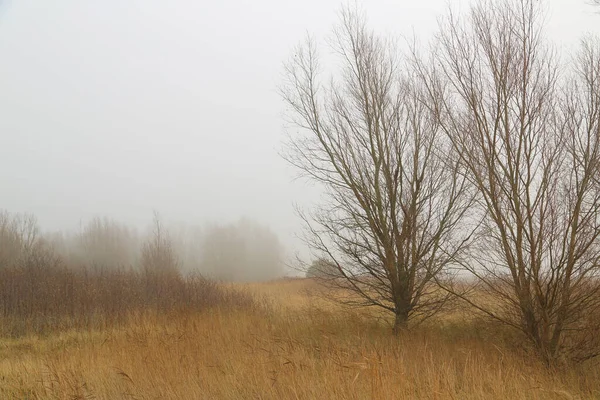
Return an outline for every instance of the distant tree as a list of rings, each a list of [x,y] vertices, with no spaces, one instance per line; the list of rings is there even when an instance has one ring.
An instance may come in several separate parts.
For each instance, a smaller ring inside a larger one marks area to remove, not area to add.
[[[153,217],[152,230],[150,235],[143,245],[141,255],[141,267],[146,273],[153,274],[174,274],[178,273],[179,260],[168,232],[164,227],[158,212],[154,212]]]
[[[0,267],[14,267],[22,252],[22,248],[21,241],[16,228],[14,220],[11,214],[4,210],[0,210]]]
[[[224,226],[213,226],[206,230],[203,244],[201,268],[203,272],[218,279],[229,281],[259,281],[277,278],[283,274],[282,261],[282,247],[276,235],[269,229],[256,222],[247,219],[243,219],[236,223]]]
[[[36,217],[30,214],[20,214],[18,213],[12,214],[4,210],[0,210],[0,265],[15,267],[21,265],[37,246],[40,239],[40,231]]]
[[[319,258],[312,263],[306,272],[306,277],[311,278],[333,279],[343,277],[343,274],[339,270],[336,264],[329,262],[325,259]]]
[[[394,331],[399,332],[411,318],[423,319],[440,310],[449,298],[436,288],[434,280],[450,277],[449,269],[461,256],[468,241],[468,232],[459,226],[472,199],[458,168],[456,155],[433,114],[421,101],[423,88],[404,66],[391,42],[372,33],[361,16],[345,9],[333,36],[333,54],[339,56],[339,67],[332,79],[321,79],[319,57],[314,43],[311,39],[297,49],[285,67],[286,79],[280,91],[288,107],[287,116],[293,128],[285,158],[305,176],[324,187],[326,199],[313,213],[300,213],[306,224],[306,241],[315,253],[337,268],[343,279],[330,281],[354,292],[358,295],[344,300],[348,304],[359,306],[376,306],[389,311],[395,315]]]
[[[30,269],[41,268],[52,268],[61,264],[61,260],[48,241],[44,240],[40,233],[40,229],[36,217],[31,214],[12,214],[4,210],[0,210],[0,268],[16,268],[18,267]]]
[[[201,264],[201,268],[202,272],[218,280],[231,281],[238,280],[243,272],[246,247],[246,243],[234,225],[224,226],[215,225],[208,228],[203,239],[203,244]]]
[[[201,267],[203,247],[204,231],[203,227],[196,225],[189,225],[182,223],[169,225],[169,231],[174,247],[179,259],[180,268],[182,272],[199,272]]]
[[[84,226],[73,242],[64,245],[63,251],[68,252],[68,256],[72,262],[86,266],[97,268],[108,268],[129,267],[135,265],[139,257],[139,242],[136,232],[130,229],[125,225],[105,217],[106,218],[95,217]]]

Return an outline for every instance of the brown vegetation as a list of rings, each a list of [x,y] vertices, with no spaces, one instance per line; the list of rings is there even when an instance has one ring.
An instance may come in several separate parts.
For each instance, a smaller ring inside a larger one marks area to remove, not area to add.
[[[600,396],[600,378],[598,365],[589,362],[572,369],[550,370],[518,346],[509,332],[491,323],[474,317],[469,310],[436,316],[430,323],[394,338],[385,322],[374,318],[368,310],[349,310],[306,294],[306,290],[323,290],[312,280],[302,279],[240,286],[236,288],[258,298],[269,298],[272,306],[266,310],[253,304],[199,311],[145,313],[133,314],[126,324],[98,329],[67,329],[43,337],[30,333],[18,339],[0,338],[0,397],[10,399],[255,399],[542,399],[592,399]]]
[[[184,277],[177,273],[161,273],[149,271],[121,270],[114,269],[94,271],[84,269],[52,268],[15,268],[0,268],[0,337],[17,338],[33,334],[44,335],[72,329],[85,330],[103,329],[125,324],[131,316],[147,313],[194,313],[217,307],[252,308],[253,300],[249,295],[228,290],[205,278],[193,275]]]

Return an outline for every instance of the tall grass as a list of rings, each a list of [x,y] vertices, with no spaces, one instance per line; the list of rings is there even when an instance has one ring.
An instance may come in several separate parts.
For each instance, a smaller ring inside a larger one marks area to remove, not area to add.
[[[600,399],[600,367],[595,361],[558,370],[550,369],[522,349],[501,329],[473,316],[468,309],[435,317],[424,325],[395,337],[385,321],[368,309],[350,310],[328,302],[315,293],[324,290],[311,280],[292,280],[225,287],[198,277],[186,277],[176,274],[149,274],[128,270],[112,271],[4,269],[0,271],[0,399],[374,399]],[[265,297],[272,299],[266,313],[259,300]]]

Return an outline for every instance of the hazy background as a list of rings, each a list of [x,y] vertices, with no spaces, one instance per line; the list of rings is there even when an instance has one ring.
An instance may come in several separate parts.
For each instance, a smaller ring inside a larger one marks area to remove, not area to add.
[[[319,39],[328,35],[341,4],[339,0],[168,1],[0,0],[0,209],[35,214],[44,230],[73,230],[96,216],[107,216],[140,229],[149,223],[154,208],[168,221],[233,223],[245,215],[271,228],[279,237],[289,254],[303,248],[294,235],[301,226],[293,211],[293,203],[307,204],[318,199],[317,190],[300,181],[291,181],[295,174],[278,155],[283,137],[282,104],[275,89],[281,78],[282,63],[308,31]],[[383,33],[417,35],[426,42],[449,3],[443,0],[398,1],[386,0],[367,0],[356,2],[368,14],[371,26]],[[600,20],[585,0],[550,0],[549,28],[552,38],[567,52],[584,32],[600,31]],[[465,6],[466,1],[449,4]]]

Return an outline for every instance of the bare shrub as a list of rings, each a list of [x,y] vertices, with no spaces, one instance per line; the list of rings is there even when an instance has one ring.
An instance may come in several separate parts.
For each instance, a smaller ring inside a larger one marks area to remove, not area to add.
[[[306,271],[306,278],[314,278],[329,279],[342,278],[343,276],[339,271],[338,267],[333,263],[329,262],[325,259],[317,259],[311,263],[310,267]]]
[[[179,275],[159,275],[163,284],[159,287],[148,284],[148,273],[129,269],[102,269],[98,270],[59,268],[28,268],[17,267],[0,269],[0,336],[19,336],[31,333],[43,334],[55,331],[75,328],[92,329],[100,329],[124,323],[133,315],[146,312],[163,313],[184,313],[199,312],[213,308],[235,308],[249,311],[257,307],[254,298],[245,293],[221,286],[214,282],[197,275],[183,277]]]
[[[16,267],[31,268],[53,268],[59,263],[58,258],[53,249],[45,239],[41,236],[39,226],[36,217],[30,214],[13,214],[0,210],[0,268],[12,268]]]
[[[80,239],[89,263],[78,263],[82,259],[76,257],[67,261],[55,252],[50,242],[41,238],[35,218],[31,216],[13,215],[3,212],[0,216],[0,296],[0,335],[19,336],[31,333],[44,333],[73,328],[97,329],[126,322],[133,314],[148,312],[163,313],[177,312],[188,313],[218,307],[232,307],[248,310],[255,307],[254,299],[247,294],[223,287],[199,275],[182,276],[177,269],[177,260],[169,238],[156,214],[153,234],[143,248],[142,269],[124,268],[121,262],[129,251],[130,243],[119,243],[120,239],[129,237],[127,229],[106,219],[97,219],[88,225]],[[123,250],[116,254],[109,254],[114,250]]]

